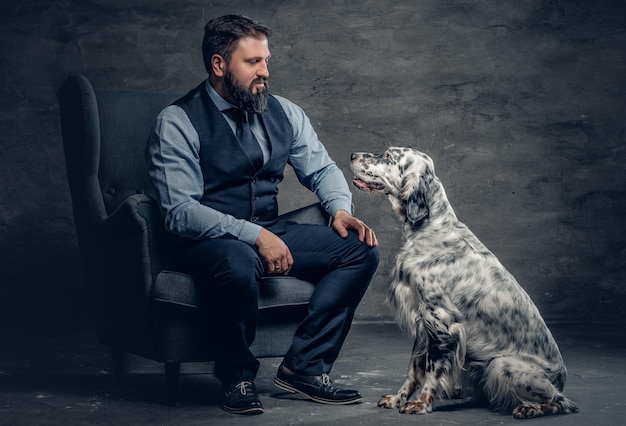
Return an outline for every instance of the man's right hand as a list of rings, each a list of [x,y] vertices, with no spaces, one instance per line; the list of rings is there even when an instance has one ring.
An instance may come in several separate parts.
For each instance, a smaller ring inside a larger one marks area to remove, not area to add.
[[[260,254],[266,261],[268,273],[273,274],[280,274],[287,275],[291,269],[293,263],[293,259],[289,249],[285,243],[278,236],[264,228],[262,228],[256,241],[257,248]]]

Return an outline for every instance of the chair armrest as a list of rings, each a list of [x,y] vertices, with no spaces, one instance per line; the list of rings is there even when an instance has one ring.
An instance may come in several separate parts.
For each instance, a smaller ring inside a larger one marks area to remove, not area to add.
[[[146,207],[150,208],[151,205],[156,203],[150,197],[144,194],[134,194],[126,199],[120,206],[98,224],[99,231],[104,233],[105,236],[112,236],[116,235],[123,236],[128,236],[129,233],[142,233],[149,227],[149,214],[146,218]]]
[[[329,226],[331,222],[331,217],[326,211],[320,203],[316,203],[292,211],[281,215],[279,219],[300,223],[324,225]]]
[[[144,194],[134,194],[129,197],[115,210],[106,218],[98,224],[98,231],[108,250],[114,252],[127,251],[131,247],[115,247],[121,245],[132,245],[135,254],[141,256],[134,261],[143,261],[144,267],[149,268],[150,274],[149,280],[153,282],[157,275],[167,264],[168,253],[167,234],[156,200]],[[115,256],[115,253],[109,253],[110,256]]]
[[[100,339],[104,344],[120,344],[126,351],[150,357],[156,356],[157,351],[153,315],[152,293],[157,274],[162,269],[166,256],[165,231],[156,201],[144,194],[134,194],[126,199],[118,208],[103,220],[96,224],[96,237],[97,241],[96,260],[97,269],[90,271],[95,288],[95,297],[100,310],[100,323],[105,324],[105,335]]]

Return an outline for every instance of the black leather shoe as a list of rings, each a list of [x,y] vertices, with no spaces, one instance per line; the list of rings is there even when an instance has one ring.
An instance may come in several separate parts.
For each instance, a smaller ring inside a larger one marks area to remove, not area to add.
[[[224,399],[222,409],[228,412],[238,414],[251,415],[262,414],[264,411],[263,407],[256,391],[254,383],[250,381],[240,381],[224,388]]]
[[[320,376],[307,376],[289,372],[281,365],[274,380],[274,384],[278,387],[288,392],[302,394],[314,401],[325,404],[345,405],[355,403],[362,400],[362,395],[357,390],[344,390],[335,388],[332,383],[328,375],[324,373]]]

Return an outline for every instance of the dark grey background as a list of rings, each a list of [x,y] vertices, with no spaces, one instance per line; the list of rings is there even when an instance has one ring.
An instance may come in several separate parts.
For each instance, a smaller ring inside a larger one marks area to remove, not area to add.
[[[69,73],[83,72],[98,89],[185,92],[205,78],[200,50],[203,26],[208,19],[226,13],[244,13],[270,26],[275,31],[271,41],[271,89],[303,106],[332,155],[350,180],[349,157],[352,151],[380,151],[391,145],[413,146],[431,155],[457,214],[502,261],[536,301],[549,321],[608,321],[624,319],[626,263],[626,181],[623,164],[626,157],[626,17],[624,1],[553,1],[545,0],[449,1],[445,0],[285,1],[111,0],[3,1],[0,9],[0,315],[10,320],[89,320],[90,310],[82,281],[61,144],[55,91]],[[362,320],[387,320],[393,316],[384,301],[391,260],[401,243],[400,225],[385,199],[355,192],[354,201],[358,215],[376,229],[381,243],[382,263],[356,317]],[[286,211],[313,199],[301,190],[297,196],[283,201]]]

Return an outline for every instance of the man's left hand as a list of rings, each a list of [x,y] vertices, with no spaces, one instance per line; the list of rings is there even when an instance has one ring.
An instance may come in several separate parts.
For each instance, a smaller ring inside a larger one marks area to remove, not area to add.
[[[342,238],[347,238],[349,229],[357,232],[360,241],[365,243],[372,248],[378,246],[378,242],[375,234],[373,230],[367,226],[364,222],[353,216],[344,210],[338,210],[335,215],[332,226],[335,230]]]

